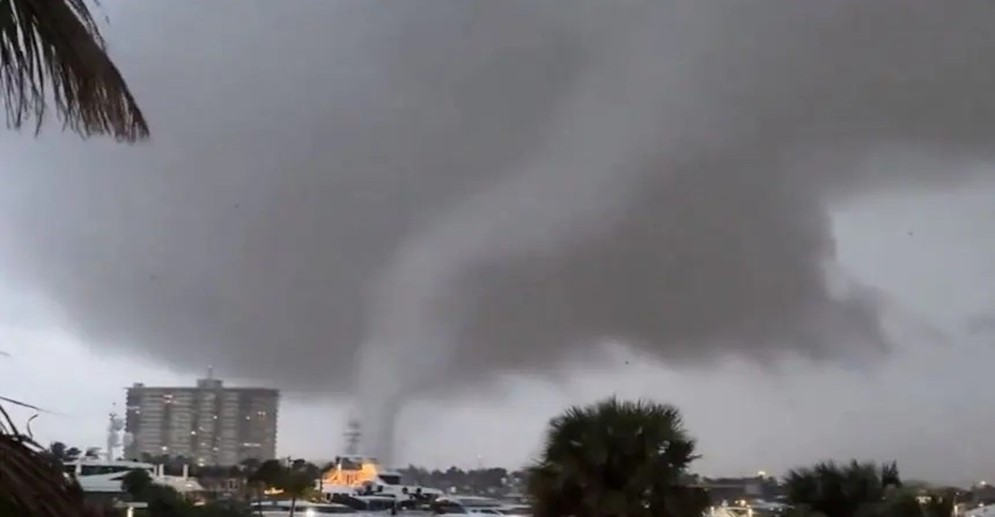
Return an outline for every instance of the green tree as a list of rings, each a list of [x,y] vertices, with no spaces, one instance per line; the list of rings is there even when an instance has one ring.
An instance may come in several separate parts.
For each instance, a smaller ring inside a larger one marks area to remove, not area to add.
[[[923,511],[924,517],[949,517],[953,515],[956,502],[956,491],[951,489],[934,491],[928,495],[928,499],[923,506]]]
[[[241,462],[240,466],[244,472],[255,472],[260,466],[262,462],[255,458],[248,458]]]
[[[148,511],[149,517],[186,517],[195,515],[195,508],[191,505],[173,488],[155,483],[147,472],[143,470],[131,470],[121,478],[122,490],[130,496],[132,500],[148,503]]]
[[[64,442],[54,441],[49,444],[48,450],[52,457],[61,462],[63,462],[66,455],[67,446]]]
[[[684,484],[688,468],[695,459],[695,442],[684,428],[679,410],[673,406],[645,401],[621,401],[613,397],[598,403],[583,407],[573,407],[550,421],[543,450],[537,463],[530,469],[527,489],[534,502],[534,516],[539,517],[619,517],[623,516],[684,517],[699,517],[709,504],[704,490]]]
[[[918,504],[912,496],[910,505],[907,493],[900,491],[902,484],[896,463],[880,465],[870,462],[859,462],[854,460],[847,464],[839,464],[831,461],[821,462],[813,466],[790,471],[784,481],[789,502],[797,508],[799,513],[814,513],[829,517],[847,517],[898,514],[906,515],[910,508],[918,508]]]
[[[255,492],[257,503],[261,502],[263,497],[263,493],[267,487],[275,487],[282,480],[285,470],[282,464],[277,460],[268,460],[262,463],[254,462],[245,464],[248,471],[249,465],[258,465],[255,469],[248,473],[246,480],[249,487]],[[262,515],[262,509],[259,505],[259,515]]]
[[[153,485],[153,481],[147,471],[141,470],[131,470],[121,478],[122,490],[130,496],[133,500],[140,501],[145,501],[150,489]]]
[[[249,476],[254,480],[263,484],[268,487],[277,486],[284,474],[285,469],[279,460],[266,460]]]
[[[52,457],[61,463],[70,463],[78,460],[82,453],[80,449],[76,447],[68,447],[65,443],[58,441],[50,443],[48,450]]]
[[[136,470],[127,473],[122,479],[122,489],[134,500],[148,503],[148,517],[244,517],[252,514],[246,506],[230,502],[224,503],[217,502],[200,506],[195,506],[189,503],[182,495],[172,488],[167,486],[156,484],[146,471]]]
[[[183,498],[176,490],[171,487],[153,484],[144,495],[144,501],[148,503],[148,509],[149,517],[191,517],[195,514],[195,510],[192,505]]]
[[[283,469],[276,484],[276,486],[284,491],[284,495],[291,497],[291,504],[290,517],[295,516],[297,501],[308,498],[313,492],[317,480],[320,476],[320,469],[316,466],[301,459],[292,462],[290,467]]]

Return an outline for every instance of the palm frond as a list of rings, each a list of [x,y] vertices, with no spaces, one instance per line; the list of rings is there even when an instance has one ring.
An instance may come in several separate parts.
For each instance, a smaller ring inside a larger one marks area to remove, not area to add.
[[[0,455],[3,459],[0,463],[0,502],[5,508],[14,510],[16,515],[30,515],[34,517],[82,517],[87,515],[81,488],[76,483],[66,479],[62,472],[60,464],[49,455],[45,449],[28,436],[19,433],[16,426],[6,411],[0,405]]]
[[[106,52],[104,41],[84,0],[0,0],[0,93],[6,110],[8,127],[19,129],[33,118],[36,124],[36,132],[40,130],[49,100],[53,102],[59,117],[65,126],[84,136],[96,134],[109,134],[121,141],[134,141],[147,138],[149,131],[143,115],[122,76]]]
[[[0,395],[0,401],[4,402],[21,407],[44,413],[54,413],[34,405],[30,404],[6,397]]]

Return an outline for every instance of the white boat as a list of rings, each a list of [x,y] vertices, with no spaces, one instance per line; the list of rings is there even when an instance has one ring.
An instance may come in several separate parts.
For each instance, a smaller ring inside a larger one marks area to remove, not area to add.
[[[106,448],[101,455],[98,448],[88,449],[87,454],[74,461],[65,463],[64,470],[67,476],[74,476],[85,494],[91,495],[102,494],[116,497],[119,493],[123,495],[122,480],[131,471],[145,471],[154,483],[168,486],[183,494],[202,492],[204,488],[193,478],[189,477],[188,467],[184,466],[182,476],[165,476],[163,466],[145,462],[113,459],[121,446],[128,442],[130,435],[122,435],[126,423],[114,412],[110,412]]]
[[[371,514],[381,514],[394,512],[399,509],[399,499],[391,495],[353,495],[344,497],[337,499],[333,498],[333,501],[350,507],[362,513]]]
[[[193,478],[189,477],[186,466],[182,476],[169,476],[164,474],[162,465],[142,462],[122,460],[106,460],[85,457],[76,461],[65,464],[64,468],[67,475],[74,476],[85,494],[114,494],[123,493],[122,480],[130,471],[143,471],[148,474],[153,483],[169,486],[181,493],[185,494],[203,491],[203,487]]]
[[[301,517],[313,517],[336,514],[350,514],[354,517],[362,517],[364,514],[346,505],[331,503],[315,503],[304,501],[297,501],[294,506],[294,515]],[[252,504],[252,511],[253,515],[261,515],[264,517],[289,517],[292,505],[291,501],[270,501]]]
[[[530,517],[532,514],[531,506],[520,504],[513,504],[511,505],[505,505],[499,508],[502,515],[509,517]]]
[[[382,496],[391,497],[400,502],[420,496],[428,498],[443,495],[440,490],[417,486],[403,484],[400,473],[383,469],[373,457],[353,455],[336,458],[334,467],[323,474],[322,478],[317,483],[317,488],[329,499],[336,495],[359,496]]]

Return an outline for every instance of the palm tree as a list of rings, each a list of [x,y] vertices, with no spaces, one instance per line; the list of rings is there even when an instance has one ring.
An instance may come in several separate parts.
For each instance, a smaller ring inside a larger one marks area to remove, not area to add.
[[[258,459],[250,458],[242,461],[236,468],[239,470],[242,484],[242,498],[248,501],[255,499],[258,494],[256,482],[251,478],[258,469],[261,463]]]
[[[617,517],[624,516],[699,517],[708,505],[707,495],[703,490],[684,484],[689,465],[698,457],[694,454],[695,442],[684,428],[679,410],[673,406],[646,401],[628,402],[613,398],[585,407],[573,407],[550,421],[543,451],[537,463],[530,470],[527,490],[533,499],[535,517]]]
[[[909,506],[907,497],[896,490],[903,486],[895,462],[879,466],[872,462],[860,462],[853,460],[849,464],[841,465],[831,461],[818,463],[812,467],[796,469],[789,472],[785,480],[787,495],[790,503],[805,512],[813,512],[829,517],[849,517],[889,513],[905,515]],[[913,497],[914,508],[919,508]],[[886,501],[890,495],[896,496]]]
[[[261,463],[251,472],[247,475],[247,484],[255,489],[257,503],[261,502],[263,497],[263,493],[267,487],[272,487],[277,485],[283,477],[284,471],[282,464],[277,460],[273,459]],[[262,506],[259,504],[259,514],[262,515]],[[249,468],[250,463],[242,462]]]
[[[56,441],[49,444],[48,451],[55,459],[64,464],[76,461],[83,453],[78,447],[68,447],[64,442]]]
[[[2,0],[0,4],[0,94],[6,110],[8,126],[18,130],[33,118],[38,132],[40,128],[50,99],[54,102],[56,113],[66,126],[83,136],[109,134],[122,141],[134,141],[146,138],[149,132],[145,119],[122,76],[107,54],[104,41],[84,0]]]
[[[285,494],[291,496],[291,508],[289,513],[289,517],[295,516],[297,501],[305,498],[314,490],[315,482],[320,475],[320,469],[316,466],[301,459],[293,461],[289,468],[285,468],[277,485]]]
[[[256,470],[251,474],[250,478],[269,487],[275,486],[282,478],[285,469],[279,460],[272,459],[262,462]]]
[[[53,458],[61,462],[64,462],[63,459],[66,455],[66,451],[67,447],[65,443],[57,441],[51,442],[48,448],[48,452],[52,455]]]
[[[153,481],[147,471],[141,470],[131,470],[121,478],[122,490],[130,496],[134,501],[143,500],[153,485]]]

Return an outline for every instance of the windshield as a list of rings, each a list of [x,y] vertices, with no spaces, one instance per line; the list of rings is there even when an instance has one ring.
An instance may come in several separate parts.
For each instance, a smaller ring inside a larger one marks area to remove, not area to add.
[[[380,480],[385,484],[392,485],[401,485],[401,476],[398,474],[382,474],[382,472],[379,476]]]

